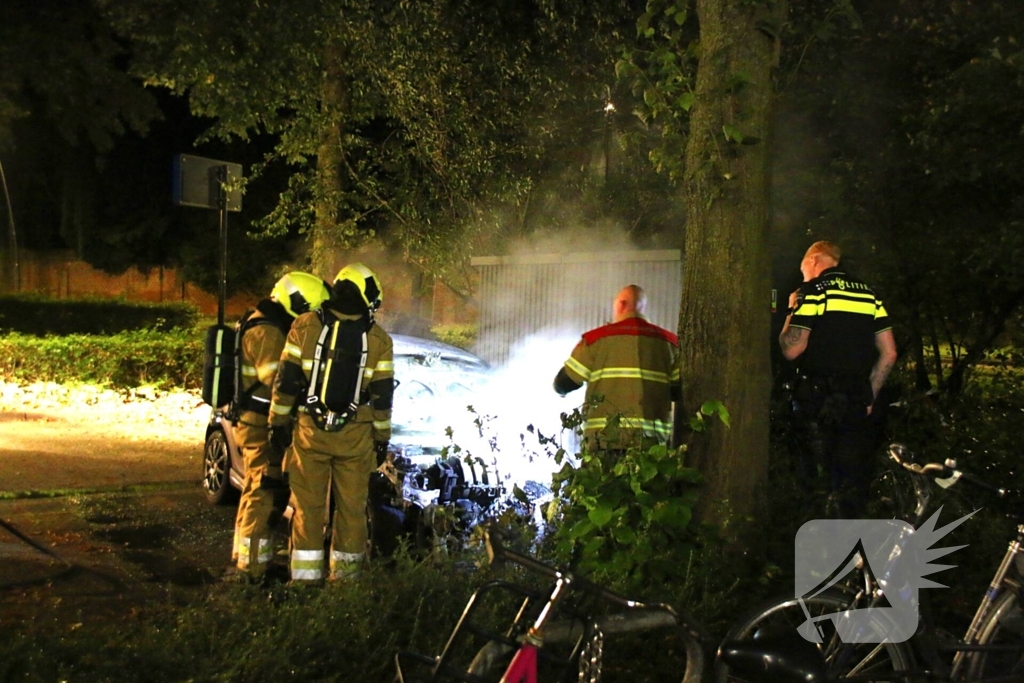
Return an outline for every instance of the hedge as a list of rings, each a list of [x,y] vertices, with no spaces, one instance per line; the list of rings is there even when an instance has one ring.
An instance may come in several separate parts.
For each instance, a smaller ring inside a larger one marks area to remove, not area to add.
[[[201,388],[204,347],[199,332],[176,329],[168,332],[149,330],[126,331],[112,336],[75,335],[38,337],[15,333],[0,337],[0,380],[18,383],[48,381],[63,383],[84,382],[119,388],[126,388],[150,385],[160,388]]]
[[[38,336],[53,335],[110,335],[125,331],[147,329],[165,332],[177,328],[192,329],[200,318],[196,305],[186,302],[153,303],[91,298],[77,299],[56,299],[30,294],[16,296],[8,295],[0,296],[0,332],[13,332]]]

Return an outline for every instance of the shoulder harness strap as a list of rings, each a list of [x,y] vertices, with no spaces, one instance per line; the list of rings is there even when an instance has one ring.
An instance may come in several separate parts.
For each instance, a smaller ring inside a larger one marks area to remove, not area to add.
[[[331,432],[339,431],[356,412],[362,397],[362,386],[368,353],[368,328],[365,319],[353,320],[342,320],[322,309],[318,313],[322,326],[315,349],[308,393],[305,400],[305,408],[319,428]]]

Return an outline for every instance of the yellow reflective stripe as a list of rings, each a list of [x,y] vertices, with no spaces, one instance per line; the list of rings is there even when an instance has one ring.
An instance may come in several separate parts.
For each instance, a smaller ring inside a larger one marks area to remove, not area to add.
[[[805,294],[803,298],[804,301],[810,301],[816,303],[824,301],[826,295],[824,293],[820,294]]]
[[[376,364],[375,369],[376,372],[393,372],[394,368],[394,364],[393,361],[385,360],[381,360]]]
[[[879,301],[876,306],[875,317],[876,319],[889,317],[888,316],[887,312],[883,304]]]
[[[323,575],[323,565],[325,554],[323,550],[292,550],[290,561],[291,576],[293,580],[320,580]]]
[[[875,316],[875,306],[873,302],[865,301],[850,301],[843,299],[833,298],[828,300],[827,310],[838,312],[846,312],[867,315],[873,317]]]
[[[257,370],[255,366],[249,365],[241,365],[241,374],[245,377],[257,377]]]
[[[591,371],[574,358],[571,357],[565,361],[565,366],[572,370],[582,377],[584,381],[590,381]]]
[[[251,564],[267,564],[272,558],[272,554],[270,544],[270,540],[266,538],[257,538],[258,546],[257,555],[255,561],[251,561],[250,554],[250,545],[253,539],[246,537],[240,539],[237,551],[238,557],[237,564],[238,568],[244,569],[248,568]]]
[[[372,423],[373,428],[379,430],[390,430],[392,426],[391,420],[379,421],[374,420]]]
[[[593,382],[602,379],[640,379],[662,383],[669,383],[669,376],[663,372],[656,371],[639,368],[604,368],[594,371],[591,375],[589,381]]]
[[[674,368],[670,376],[670,382],[674,383],[679,381],[681,377],[681,372],[680,368]]]
[[[826,290],[826,293],[830,295],[869,300],[874,303],[875,299],[874,295],[870,293],[864,293],[856,292],[839,288],[831,288]]]
[[[272,403],[270,407],[270,412],[279,415],[289,415],[292,410],[292,406],[288,406],[282,405],[278,403]]]
[[[825,304],[823,300],[822,303],[816,304],[809,301],[805,298],[805,299],[793,314],[796,316],[811,316],[822,315],[825,311]]]
[[[301,359],[302,355],[301,347],[291,343],[286,343],[285,347],[285,351],[288,355],[293,357],[297,359]]]
[[[313,369],[314,361],[312,360],[303,360],[301,364],[302,370],[305,372],[309,372]]]
[[[368,380],[372,378],[374,374],[374,370],[370,368],[365,368],[363,374],[364,380]]]
[[[327,362],[324,368],[324,373],[319,395],[326,396],[328,391],[328,385],[334,358],[333,353],[329,353]],[[334,351],[337,347],[336,341],[341,324],[336,322],[333,326],[330,341],[326,348]]]
[[[619,427],[627,429],[640,429],[646,432],[653,432],[662,436],[669,436],[671,433],[671,426],[668,422],[660,420],[653,420],[638,418],[620,417],[619,422]],[[591,418],[586,421],[585,426],[585,430],[601,430],[606,428],[608,423],[608,418]]]

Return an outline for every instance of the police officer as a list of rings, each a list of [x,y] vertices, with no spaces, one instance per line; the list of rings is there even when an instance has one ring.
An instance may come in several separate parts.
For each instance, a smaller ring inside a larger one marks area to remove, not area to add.
[[[643,317],[647,297],[638,285],[628,285],[613,299],[613,322],[585,333],[554,379],[554,390],[563,396],[587,383],[584,434],[588,447],[601,450],[620,449],[642,444],[644,436],[662,444],[671,438],[671,406],[681,395],[677,335],[652,324]],[[620,416],[619,430],[605,430],[612,416]]]
[[[270,529],[272,516],[283,511],[287,501],[287,489],[283,481],[281,459],[272,453],[269,443],[268,416],[272,390],[288,331],[294,319],[300,314],[317,310],[330,293],[327,284],[317,276],[302,272],[290,272],[277,281],[269,298],[261,300],[254,311],[240,322],[239,358],[240,372],[239,398],[235,405],[234,437],[246,466],[242,492],[235,527],[233,555],[239,572],[254,580],[262,579],[273,554]]]
[[[290,564],[292,582],[319,583],[324,579],[325,558],[331,579],[341,579],[355,574],[363,559],[367,541],[366,505],[370,475],[385,458],[391,431],[391,412],[394,386],[393,342],[373,318],[382,301],[382,289],[378,278],[366,265],[355,263],[340,270],[333,284],[330,299],[320,312],[300,315],[290,330],[281,359],[281,368],[273,392],[271,410],[272,442],[279,451],[287,451],[284,467],[291,490],[293,507]],[[356,325],[366,344],[353,354],[341,348],[331,356],[319,342],[325,327],[337,338],[337,321]],[[325,381],[342,387],[355,371],[359,376],[350,414],[325,409],[320,400]],[[325,557],[323,532],[329,492],[335,503],[329,559]],[[293,414],[297,414],[292,440],[291,429]]]
[[[800,455],[805,476],[812,476],[819,466],[830,476],[830,488],[836,496],[841,518],[855,518],[863,514],[873,473],[872,457],[877,431],[872,419],[873,405],[897,358],[897,352],[889,318],[884,306],[869,286],[840,267],[841,250],[832,242],[820,241],[811,245],[799,266],[805,282],[790,296],[788,316],[778,339],[785,359],[797,362],[798,378],[794,398],[802,449]]]

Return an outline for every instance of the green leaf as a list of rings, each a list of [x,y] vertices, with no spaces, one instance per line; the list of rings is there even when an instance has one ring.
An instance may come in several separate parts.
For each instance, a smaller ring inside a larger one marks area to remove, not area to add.
[[[703,415],[712,416],[717,416],[727,428],[730,426],[730,416],[728,411],[723,402],[716,400],[704,402],[699,410]]]
[[[684,111],[689,111],[692,107],[695,101],[695,94],[692,92],[686,92],[678,98],[677,105]]]
[[[682,26],[685,22],[688,15],[686,10],[683,9],[676,12],[673,18],[675,22],[678,26]]]
[[[623,545],[633,545],[636,541],[636,534],[632,528],[628,526],[617,526],[613,532],[613,536],[617,542]]]
[[[602,502],[602,503],[589,510],[588,515],[589,520],[598,528],[604,527],[612,518],[614,510],[610,505]]]
[[[646,483],[658,475],[658,467],[655,462],[647,461],[642,461],[639,466],[639,475],[640,481]]]
[[[513,485],[513,496],[519,501],[527,505],[530,505],[530,500],[526,493],[517,485]]]
[[[743,134],[735,127],[725,123],[722,128],[726,140],[741,143],[743,142]]]
[[[584,519],[572,526],[568,533],[568,537],[572,540],[576,540],[590,534],[595,528],[595,527],[591,521]]]

